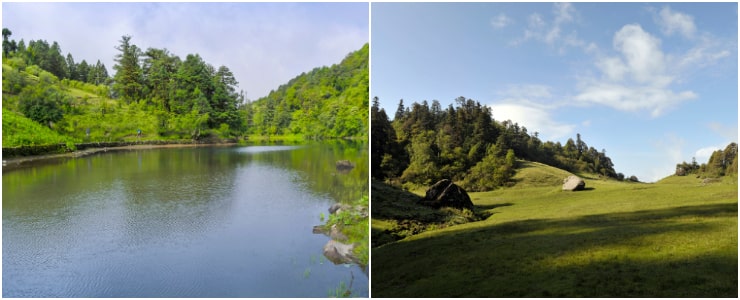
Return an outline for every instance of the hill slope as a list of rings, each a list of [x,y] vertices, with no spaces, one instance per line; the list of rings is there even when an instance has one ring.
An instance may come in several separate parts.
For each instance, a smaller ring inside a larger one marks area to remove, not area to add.
[[[301,135],[309,138],[367,136],[368,105],[369,93],[368,87],[369,79],[368,65],[369,53],[369,45],[365,44],[362,48],[349,54],[338,64],[316,68],[307,73],[299,75],[266,96],[247,105],[246,112],[250,133],[264,135]]]
[[[555,187],[563,184],[563,179],[573,174],[567,171],[541,163],[528,161],[517,161],[518,167],[512,181],[517,188],[540,187]]]
[[[2,108],[2,146],[9,147],[23,145],[44,145],[64,143],[70,142],[75,143],[74,139],[61,135],[54,131],[34,121],[29,119],[18,113]]]
[[[561,192],[559,184],[552,186],[559,172],[544,165],[527,164],[519,173],[522,185],[489,192],[469,193],[476,207],[490,216],[483,220],[424,232],[373,249],[373,295],[380,297],[555,297],[737,297],[737,180],[729,178],[707,184],[694,177],[672,177],[655,184],[631,183],[608,180],[586,180],[587,185],[594,189],[580,192]],[[389,222],[374,219],[372,225],[374,237]],[[373,181],[373,214],[378,189]]]

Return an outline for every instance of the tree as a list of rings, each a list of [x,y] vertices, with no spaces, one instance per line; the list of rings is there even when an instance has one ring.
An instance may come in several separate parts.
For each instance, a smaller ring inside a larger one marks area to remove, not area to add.
[[[170,98],[173,97],[176,87],[175,76],[181,62],[179,57],[171,54],[165,49],[148,48],[145,54],[143,65],[143,70],[146,88],[150,101],[157,104],[160,108],[166,111],[170,112]]]
[[[384,179],[398,176],[406,167],[404,161],[401,147],[397,142],[395,132],[384,109],[379,107],[379,101],[378,97],[374,97],[371,109],[371,168],[372,172],[371,177],[379,179]]]
[[[98,60],[95,65],[90,67],[89,71],[87,76],[88,82],[96,85],[103,84],[107,84],[109,77],[107,69],[103,63]]]
[[[25,76],[16,69],[3,69],[3,78],[2,83],[3,93],[7,93],[16,94],[20,92],[26,85]]]
[[[41,67],[50,72],[60,79],[64,78],[68,78],[67,62],[61,53],[61,49],[56,40],[48,50],[46,65]]]
[[[236,90],[238,83],[233,74],[227,66],[220,66],[213,77],[214,92],[210,100],[210,104],[213,109],[213,114],[210,121],[210,126],[215,127],[221,124],[227,124],[232,128],[238,128],[241,123],[237,113],[239,95]]]
[[[578,153],[578,155],[579,159],[583,154],[584,152],[588,150],[588,146],[586,144],[581,138],[581,137],[580,133],[577,133],[577,137],[575,145]]]
[[[397,109],[394,115],[394,121],[397,120],[401,121],[400,120],[404,119],[405,113],[405,108],[403,103],[403,99],[400,99],[398,104]]]
[[[76,65],[72,56],[69,52],[66,57],[66,63],[68,72],[67,77],[68,78],[75,80],[77,80],[78,76],[77,65]]]
[[[82,60],[79,64],[77,64],[75,68],[77,73],[77,77],[73,79],[83,82],[89,82],[88,80],[88,76],[90,72],[90,67],[86,61]]]
[[[171,97],[169,106],[172,111],[179,114],[183,114],[191,111],[194,105],[194,98],[192,98],[196,88],[209,103],[213,93],[213,67],[205,63],[199,55],[195,54],[189,54],[186,58],[180,65],[175,75],[176,89],[174,97]]]
[[[726,167],[725,158],[724,152],[722,150],[718,150],[713,152],[707,164],[706,171],[710,177],[717,177],[724,176]]]
[[[43,125],[51,127],[51,124],[61,119],[63,115],[61,107],[62,101],[67,100],[64,95],[52,87],[44,84],[39,84],[34,86],[29,86],[23,89],[20,95],[19,110],[27,117]]]
[[[12,32],[7,28],[3,28],[2,31],[3,41],[2,46],[3,52],[3,56],[7,57],[11,52],[15,52],[17,49],[16,44],[15,46],[15,41],[10,41],[9,38],[12,34]]]
[[[569,138],[563,148],[563,154],[567,157],[573,159],[577,159],[579,154],[578,149],[576,144],[573,140],[572,138]]]
[[[402,181],[412,182],[424,185],[428,185],[435,181],[440,179],[437,172],[438,168],[435,152],[437,152],[434,145],[434,131],[429,130],[420,133],[413,136],[408,150],[410,159],[408,166],[401,176]]]
[[[113,88],[126,103],[130,103],[141,99],[143,88],[142,82],[143,80],[143,74],[139,62],[141,54],[141,50],[135,45],[131,43],[131,36],[123,36],[119,43],[121,44],[115,48],[121,52],[115,56],[116,65],[114,65],[115,74]],[[98,84],[99,78],[94,78]],[[95,74],[96,77],[100,74]]]
[[[737,173],[737,168],[736,159],[738,156],[738,145],[733,142],[726,147],[723,152],[724,156],[723,160],[724,170],[723,174],[726,175]],[[734,167],[732,166],[735,161]]]

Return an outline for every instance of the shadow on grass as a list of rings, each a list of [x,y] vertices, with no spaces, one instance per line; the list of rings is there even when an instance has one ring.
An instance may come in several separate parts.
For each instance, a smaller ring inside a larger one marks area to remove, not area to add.
[[[372,227],[371,236],[372,247],[377,247],[398,240],[427,231],[473,222],[484,220],[495,214],[489,210],[498,207],[514,205],[510,203],[500,204],[489,206],[475,206],[473,210],[444,207],[439,209],[419,204],[422,197],[407,191],[393,187],[381,182],[373,181],[371,186],[372,190],[371,198],[372,222],[383,223],[377,227]]]
[[[376,297],[683,297],[738,297],[738,280],[737,231],[712,221],[737,219],[737,203],[713,204],[631,212],[603,214],[566,219],[541,219],[517,221],[481,228],[439,232],[374,249],[372,255],[372,294]],[[717,246],[702,236],[722,229],[724,240]],[[669,239],[677,237],[696,240],[675,242]],[[652,236],[661,236],[660,240],[651,240]]]
[[[474,206],[478,209],[486,210],[489,210],[501,207],[505,207],[515,205],[512,203],[496,203],[498,204],[482,205],[476,205]]]

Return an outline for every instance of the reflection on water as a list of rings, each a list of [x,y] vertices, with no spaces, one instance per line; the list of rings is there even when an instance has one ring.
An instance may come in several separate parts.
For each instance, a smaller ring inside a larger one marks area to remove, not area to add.
[[[57,164],[36,166],[5,173],[3,177],[3,297],[325,297],[342,282],[348,284],[354,275],[353,296],[367,296],[367,278],[358,267],[335,266],[323,258],[321,250],[328,238],[311,234],[312,227],[332,203],[367,195],[367,153],[363,145],[339,144],[318,144],[298,147],[197,148],[144,150],[104,154],[69,160]],[[358,167],[347,174],[337,174],[333,164],[340,159],[351,159]]]
[[[237,152],[244,153],[259,153],[266,152],[281,151],[294,150],[302,147],[304,146],[248,146],[246,147],[242,147],[236,150]]]

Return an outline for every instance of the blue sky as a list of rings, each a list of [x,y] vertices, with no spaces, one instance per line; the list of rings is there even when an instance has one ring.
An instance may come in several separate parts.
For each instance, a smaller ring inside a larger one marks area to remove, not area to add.
[[[13,32],[12,39],[57,41],[60,45],[64,55],[71,52],[76,62],[84,60],[95,63],[99,58],[113,75],[114,56],[119,52],[114,48],[123,35],[131,35],[133,43],[144,50],[148,48],[166,48],[183,59],[189,54],[197,53],[207,62],[215,66],[225,65],[231,69],[249,99],[253,100],[266,95],[272,90],[303,72],[307,72],[316,67],[338,63],[349,53],[359,49],[369,41],[369,3],[2,3],[2,25]]]
[[[696,157],[698,162],[706,162],[712,151],[737,141],[738,99],[737,3],[387,3],[372,3],[371,44],[371,96],[379,96],[381,105],[392,116],[401,98],[407,106],[414,102],[439,100],[445,108],[459,96],[470,98],[492,107],[494,119],[511,119],[527,127],[529,132],[538,131],[542,139],[563,142],[579,133],[589,146],[606,150],[617,171],[650,182],[672,174],[676,164]]]

